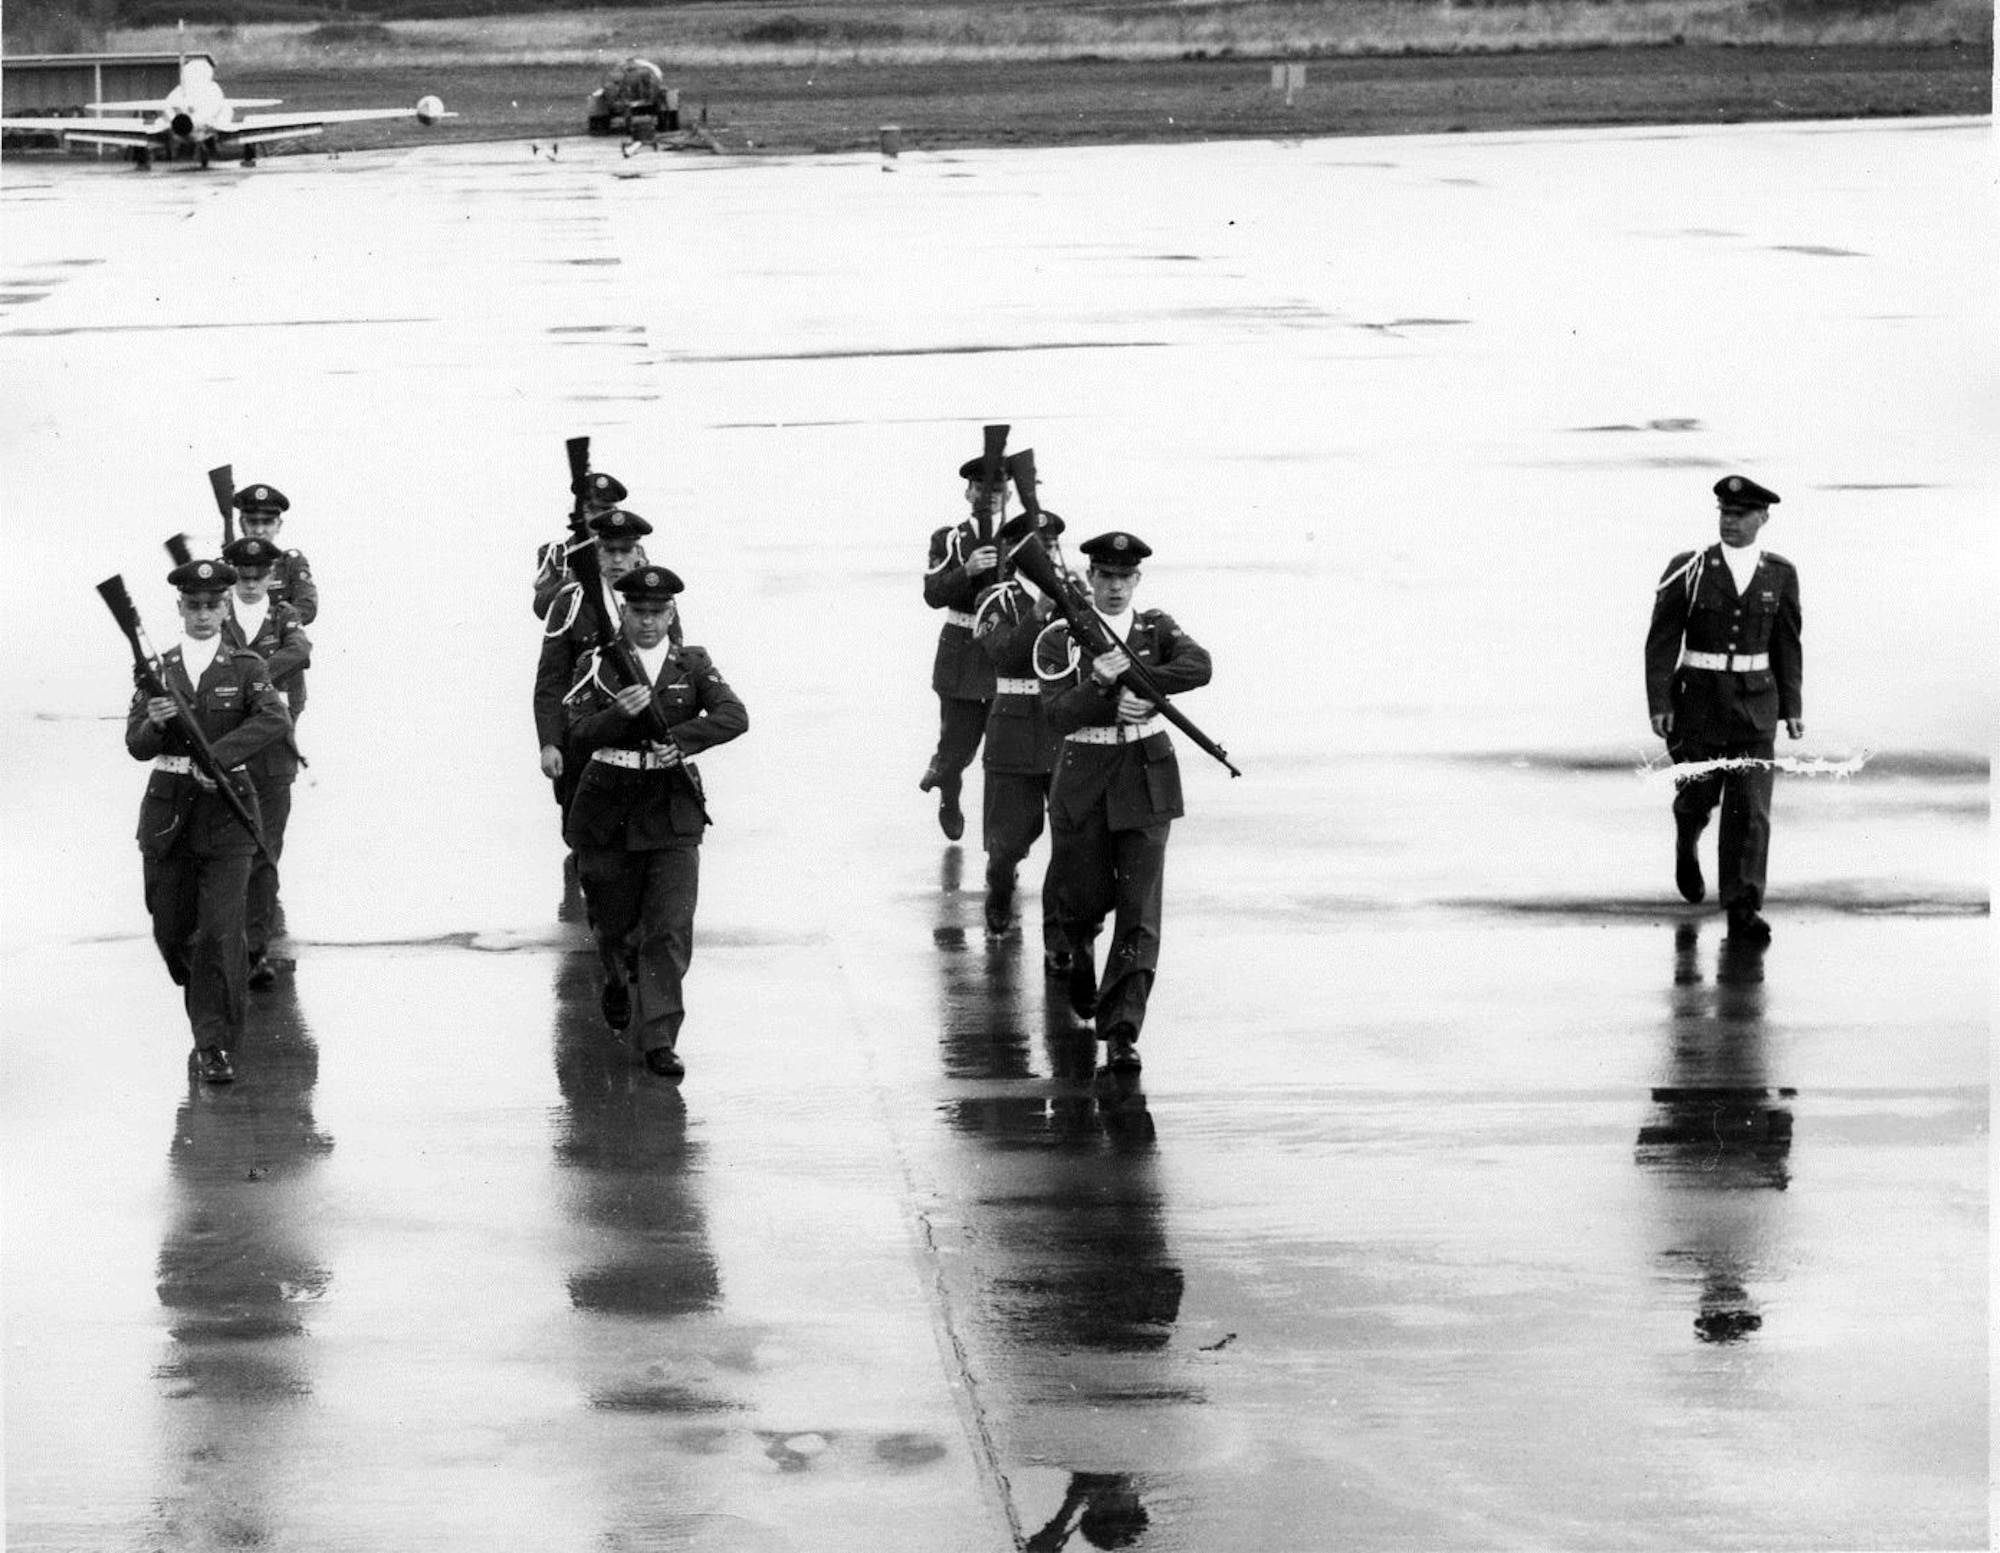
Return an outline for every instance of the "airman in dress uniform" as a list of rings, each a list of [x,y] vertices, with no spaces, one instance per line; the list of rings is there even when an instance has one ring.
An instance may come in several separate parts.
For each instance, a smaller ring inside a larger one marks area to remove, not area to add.
[[[223,627],[224,640],[233,648],[247,647],[264,659],[272,685],[286,698],[294,725],[285,736],[266,745],[245,766],[255,790],[268,855],[254,857],[249,878],[246,923],[250,986],[267,986],[276,976],[266,953],[278,921],[279,870],[292,803],[292,788],[303,760],[296,742],[296,724],[306,699],[305,671],[310,662],[311,642],[292,605],[271,599],[268,587],[279,551],[268,539],[243,536],[224,548],[223,557],[237,572]]]
[[[543,544],[538,550],[533,592],[533,606],[537,617],[546,617],[552,601],[571,579],[569,556],[572,547],[582,541],[573,533],[566,533],[562,538]],[[582,519],[587,528],[594,519],[619,507],[630,493],[621,482],[609,474],[595,471],[584,479],[582,490],[572,489],[572,495],[582,498]]]
[[[1050,793],[1050,821],[1063,929],[1073,958],[1068,987],[1071,1008],[1080,1018],[1095,1016],[1111,1070],[1135,1070],[1141,1065],[1137,1047],[1157,966],[1161,932],[1165,854],[1171,822],[1184,813],[1177,757],[1152,704],[1116,682],[1134,660],[1146,666],[1162,693],[1171,696],[1208,684],[1212,671],[1210,655],[1161,610],[1131,610],[1142,563],[1153,551],[1134,534],[1113,530],[1083,543],[1094,606],[1119,646],[1099,657],[1084,653],[1065,622],[1052,623],[1036,639],[1035,660],[1051,727],[1064,738]],[[1100,982],[1095,969],[1094,946],[1106,916],[1115,911],[1115,932]]]
[[[544,611],[544,637],[535,679],[533,706],[542,773],[554,783],[558,804],[565,804],[577,775],[563,748],[567,721],[563,699],[576,681],[579,661],[596,645],[595,613],[585,609],[582,580],[570,576]],[[642,540],[653,531],[650,523],[639,515],[614,506],[595,515],[588,524],[594,537],[604,596],[604,618],[617,622],[623,602],[615,587],[618,581],[647,562]],[[678,646],[682,636],[677,611],[670,627],[670,639]]]
[[[136,692],[128,714],[125,743],[132,758],[154,762],[137,825],[145,895],[155,942],[175,983],[182,987],[193,1038],[191,1065],[205,1082],[228,1083],[234,1075],[230,1054],[239,1045],[245,1017],[247,966],[245,919],[248,879],[256,845],[211,783],[195,768],[173,698]],[[246,647],[230,647],[221,635],[234,570],[222,560],[196,560],[175,568],[167,579],[178,591],[184,639],[161,655],[165,678],[191,708],[220,762],[254,815],[257,797],[243,764],[289,732],[291,718],[263,660]]]
[[[1005,517],[1008,482],[1003,477],[989,499],[981,482],[982,460],[975,457],[959,467],[972,516],[956,526],[940,528],[931,535],[923,595],[929,608],[946,611],[934,659],[932,683],[940,704],[940,733],[936,750],[920,780],[920,790],[940,792],[939,823],[949,841],[958,841],[965,831],[961,799],[963,773],[978,750],[994,694],[995,669],[973,639],[974,611],[984,590],[998,579],[999,549],[995,536]]]
[[[1759,912],[1765,896],[1776,729],[1781,720],[1792,739],[1802,738],[1802,614],[1797,570],[1786,558],[1760,548],[1758,537],[1780,497],[1746,476],[1730,475],[1715,484],[1721,542],[1704,550],[1675,556],[1658,586],[1644,654],[1650,721],[1675,763],[1742,761],[1680,782],[1672,806],[1676,827],[1676,883],[1685,900],[1698,903],[1706,893],[1695,845],[1719,801],[1722,809],[1718,845],[1718,890],[1732,939],[1767,942],[1771,931]]]
[[[1035,641],[1057,615],[1053,603],[1018,575],[1003,586],[990,587],[975,612],[974,637],[994,668],[996,679],[983,742],[983,844],[987,855],[985,917],[988,935],[1001,938],[1011,930],[1018,867],[1045,828],[1049,789],[1060,739],[1051,729],[1034,660]],[[1044,965],[1050,975],[1067,975],[1071,959],[1061,925],[1052,857],[1041,892]],[[1061,518],[1047,514],[1043,531],[1053,536],[1063,531]]]
[[[747,712],[702,647],[674,645],[669,636],[683,582],[663,566],[646,565],[620,579],[622,637],[646,682],[630,682],[607,650],[592,651],[569,697],[570,749],[582,766],[566,815],[566,838],[575,852],[605,975],[601,1006],[608,1025],[632,1029],[650,1072],[679,1079],[685,1068],[675,1049],[684,1017],[683,980],[691,960],[700,844],[709,821],[702,784],[690,757],[741,735],[748,726]]]
[[[300,550],[278,547],[280,552],[271,572],[270,595],[274,600],[292,605],[301,624],[310,626],[316,618],[319,597],[309,563]],[[290,504],[285,495],[273,486],[253,483],[235,492],[231,502],[239,513],[242,536],[265,539],[277,547],[277,538]]]

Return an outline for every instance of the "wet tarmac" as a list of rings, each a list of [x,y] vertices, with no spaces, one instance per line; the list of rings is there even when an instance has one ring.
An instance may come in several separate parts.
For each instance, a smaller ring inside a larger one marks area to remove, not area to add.
[[[140,178],[109,165],[6,169],[0,475],[25,632],[0,686],[2,782],[7,1545],[24,1549],[1589,1549],[1959,1549],[1988,1543],[1988,920],[1994,223],[1984,120],[1523,135],[735,163],[475,145]],[[1217,679],[1185,707],[1246,771],[1239,782],[1182,744],[1189,808],[1170,849],[1164,958],[1139,1079],[1108,1080],[1021,938],[986,939],[977,846],[947,847],[916,784],[935,729],[920,559],[985,420],[1010,420],[1078,532],[1130,526],[1157,547],[1142,590],[1215,652]],[[179,1006],[148,940],[131,832],[141,781],[118,745],[128,666],[89,586],[118,570],[165,636],[164,537],[214,532],[206,469],[280,483],[325,596],[284,883],[292,968],[259,1000],[234,1087],[189,1087]],[[751,709],[751,733],[703,759],[712,808],[680,1088],[654,1082],[604,1027],[528,719],[531,555],[565,515],[562,439],[587,432],[689,584],[685,616]],[[1780,779],[1767,953],[1672,896],[1668,789],[1650,776],[1638,650],[1658,568],[1713,532],[1708,484],[1740,466],[1785,493],[1766,538],[1805,578],[1808,757],[1864,760],[1855,776]]]

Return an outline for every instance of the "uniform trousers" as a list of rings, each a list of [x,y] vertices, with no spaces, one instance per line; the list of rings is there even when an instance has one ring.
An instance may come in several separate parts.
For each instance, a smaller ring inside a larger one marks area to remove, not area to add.
[[[631,1030],[642,1051],[674,1048],[684,1019],[683,980],[691,962],[699,866],[699,843],[646,850],[577,847],[578,868],[607,982],[628,984],[631,997]]]
[[[982,838],[987,856],[987,885],[990,898],[1012,899],[1017,868],[1044,831],[1051,774],[995,771],[989,768],[984,773]],[[1060,916],[1053,847],[1041,889],[1043,942],[1046,953],[1061,953],[1068,947]]]
[[[1115,1025],[1127,1025],[1134,1040],[1143,1026],[1149,994],[1157,969],[1162,913],[1165,856],[1171,821],[1134,829],[1113,830],[1101,805],[1071,824],[1057,817],[1053,825],[1053,870],[1057,878],[1063,931],[1074,958],[1069,988],[1072,1006],[1082,1007],[1094,993],[1098,1031],[1107,1032]],[[1101,978],[1093,978],[1095,942],[1107,916],[1115,912],[1114,934]]]
[[[1724,908],[1760,909],[1764,899],[1774,778],[1775,738],[1765,737],[1723,742],[1675,738],[1667,747],[1675,764],[1744,757],[1762,764],[1710,772],[1679,784],[1672,804],[1678,831],[1691,842],[1706,826],[1718,803],[1722,806],[1718,835],[1718,899]]]
[[[144,900],[151,916],[154,940],[174,983],[182,987],[195,1047],[236,1048],[244,1026],[247,992],[246,902],[252,859],[246,854],[198,855],[184,835],[161,857],[143,857]]]
[[[963,773],[973,760],[984,733],[990,706],[990,701],[946,696],[940,694],[940,735],[933,761],[937,783],[945,794],[955,798],[960,791]]]
[[[247,891],[246,932],[251,957],[262,955],[276,932],[280,881],[278,868],[291,809],[294,777],[290,775],[279,778],[253,779],[267,854],[252,859]]]

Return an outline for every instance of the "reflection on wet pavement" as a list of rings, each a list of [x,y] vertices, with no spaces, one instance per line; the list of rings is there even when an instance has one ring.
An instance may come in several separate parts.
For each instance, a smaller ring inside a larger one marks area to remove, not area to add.
[[[1018,936],[982,941],[980,896],[959,893],[955,847],[947,850],[932,933],[938,973],[938,1060],[945,1081],[935,1113],[947,1147],[934,1161],[958,1231],[946,1279],[962,1326],[970,1386],[995,1439],[996,1468],[1025,1548],[1058,1550],[1079,1533],[1088,1547],[1122,1547],[1138,1540],[1149,1522],[1139,1485],[1159,1463],[1145,1447],[1145,1409],[1199,1406],[1201,1395],[1170,1351],[1184,1291],[1184,1274],[1168,1243],[1157,1129],[1138,1075],[1100,1069],[1095,1031],[1069,1014],[1058,983],[1044,980],[1038,953],[1023,953]],[[1069,1477],[1061,1502],[1045,1520],[1030,1482],[1055,1468]]]
[[[1651,1089],[1657,1113],[1638,1133],[1638,1161],[1658,1173],[1672,1200],[1666,1211],[1676,1243],[1661,1253],[1672,1277],[1699,1281],[1695,1334],[1704,1342],[1729,1343],[1744,1339],[1764,1324],[1751,1282],[1782,1277],[1781,1214],[1743,1193],[1784,1192],[1790,1184],[1788,1161],[1793,1141],[1792,1087],[1772,1087],[1766,1071],[1764,948],[1722,940],[1710,984],[1699,960],[1699,928],[1686,922],[1674,928],[1675,952],[1668,1040],[1667,1083]]]
[[[294,1537],[292,1480],[311,1467],[296,1439],[314,1385],[311,1317],[334,1276],[316,1239],[321,1219],[311,1176],[334,1143],[313,1121],[319,1055],[288,975],[258,998],[258,1016],[238,1056],[244,1068],[237,1083],[223,1090],[190,1082],[176,1117],[170,1160],[175,1194],[158,1262],[158,1299],[169,1314],[171,1345],[157,1370],[164,1410],[158,1531],[171,1546],[280,1546]]]

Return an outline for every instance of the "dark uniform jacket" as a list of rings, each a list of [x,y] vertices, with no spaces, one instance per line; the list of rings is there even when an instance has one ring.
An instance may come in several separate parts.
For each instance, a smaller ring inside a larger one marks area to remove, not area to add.
[[[269,595],[273,600],[292,605],[302,625],[311,625],[317,617],[318,595],[309,564],[300,550],[292,549],[283,552],[274,563]]]
[[[1133,743],[1094,744],[1064,740],[1050,794],[1050,811],[1059,823],[1076,823],[1100,802],[1106,806],[1110,829],[1137,829],[1163,823],[1184,814],[1178,764],[1171,740],[1162,730]],[[1041,631],[1035,646],[1035,662],[1053,730],[1061,735],[1082,727],[1115,726],[1118,687],[1100,688],[1089,672],[1093,659],[1081,652],[1065,622],[1059,620]],[[1170,696],[1206,685],[1213,674],[1210,655],[1161,610],[1136,610],[1126,643],[1127,655],[1147,666],[1162,692]]]
[[[1017,582],[988,589],[975,614],[974,638],[997,674],[995,693],[988,713],[982,760],[985,769],[1002,773],[1045,774],[1053,771],[1060,740],[1051,729],[1034,658],[1034,643],[1051,618],[1052,605],[1034,600]],[[999,689],[997,680],[1022,681],[1033,688],[1029,691]]]
[[[928,607],[971,615],[983,590],[996,580],[993,571],[979,573],[977,579],[964,569],[964,558],[984,543],[979,526],[969,520],[953,528],[940,528],[931,536],[923,596]],[[971,625],[947,621],[941,629],[934,661],[932,687],[941,697],[985,701],[993,698],[994,669],[975,643]]]
[[[545,611],[544,636],[536,675],[533,704],[538,746],[564,747],[568,721],[563,701],[577,679],[582,661],[598,644],[596,613],[583,610],[582,584],[573,580],[565,584],[552,598],[552,607]],[[669,629],[669,641],[678,647],[682,640],[682,625],[677,615]],[[615,629],[618,617],[614,608],[608,616]]]
[[[571,846],[641,851],[698,844],[708,820],[699,774],[687,767],[650,770],[620,767],[589,758],[598,748],[641,751],[651,748],[648,717],[625,718],[611,702],[622,683],[601,651],[592,649],[581,666],[580,675],[568,698],[570,753],[581,764],[576,789],[566,811],[565,836]],[[672,743],[686,758],[741,735],[748,727],[747,711],[700,646],[672,648],[653,691],[653,702],[663,710]]]
[[[272,685],[265,662],[249,649],[224,644],[197,686],[190,684],[178,644],[162,655],[165,676],[192,709],[224,770],[234,771],[268,745],[287,736],[292,723],[283,698]],[[137,836],[142,855],[163,857],[185,833],[192,850],[203,856],[252,855],[256,847],[219,794],[203,790],[194,775],[156,770],[151,774],[141,806]],[[164,728],[155,727],[146,716],[147,693],[140,690],[127,716],[126,745],[135,760],[187,755],[192,745],[178,716]],[[254,815],[257,803],[247,776],[234,782]]]
[[[1778,720],[1802,718],[1802,615],[1797,570],[1787,559],[1764,551],[1747,590],[1740,595],[1718,544],[1674,557],[1659,585],[1645,648],[1645,668],[1649,713],[1674,713],[1673,740],[1716,743],[1772,737]],[[1741,672],[1680,667],[1683,645],[1687,652],[1741,655],[1768,654],[1769,668]]]
[[[233,611],[225,617],[222,629],[224,640],[232,647],[247,647],[265,660],[273,686],[284,696],[295,722],[307,700],[305,670],[310,664],[311,642],[293,606],[272,600],[254,640],[247,640]],[[252,766],[253,774],[288,778],[295,775],[301,761],[294,737],[266,746]]]

